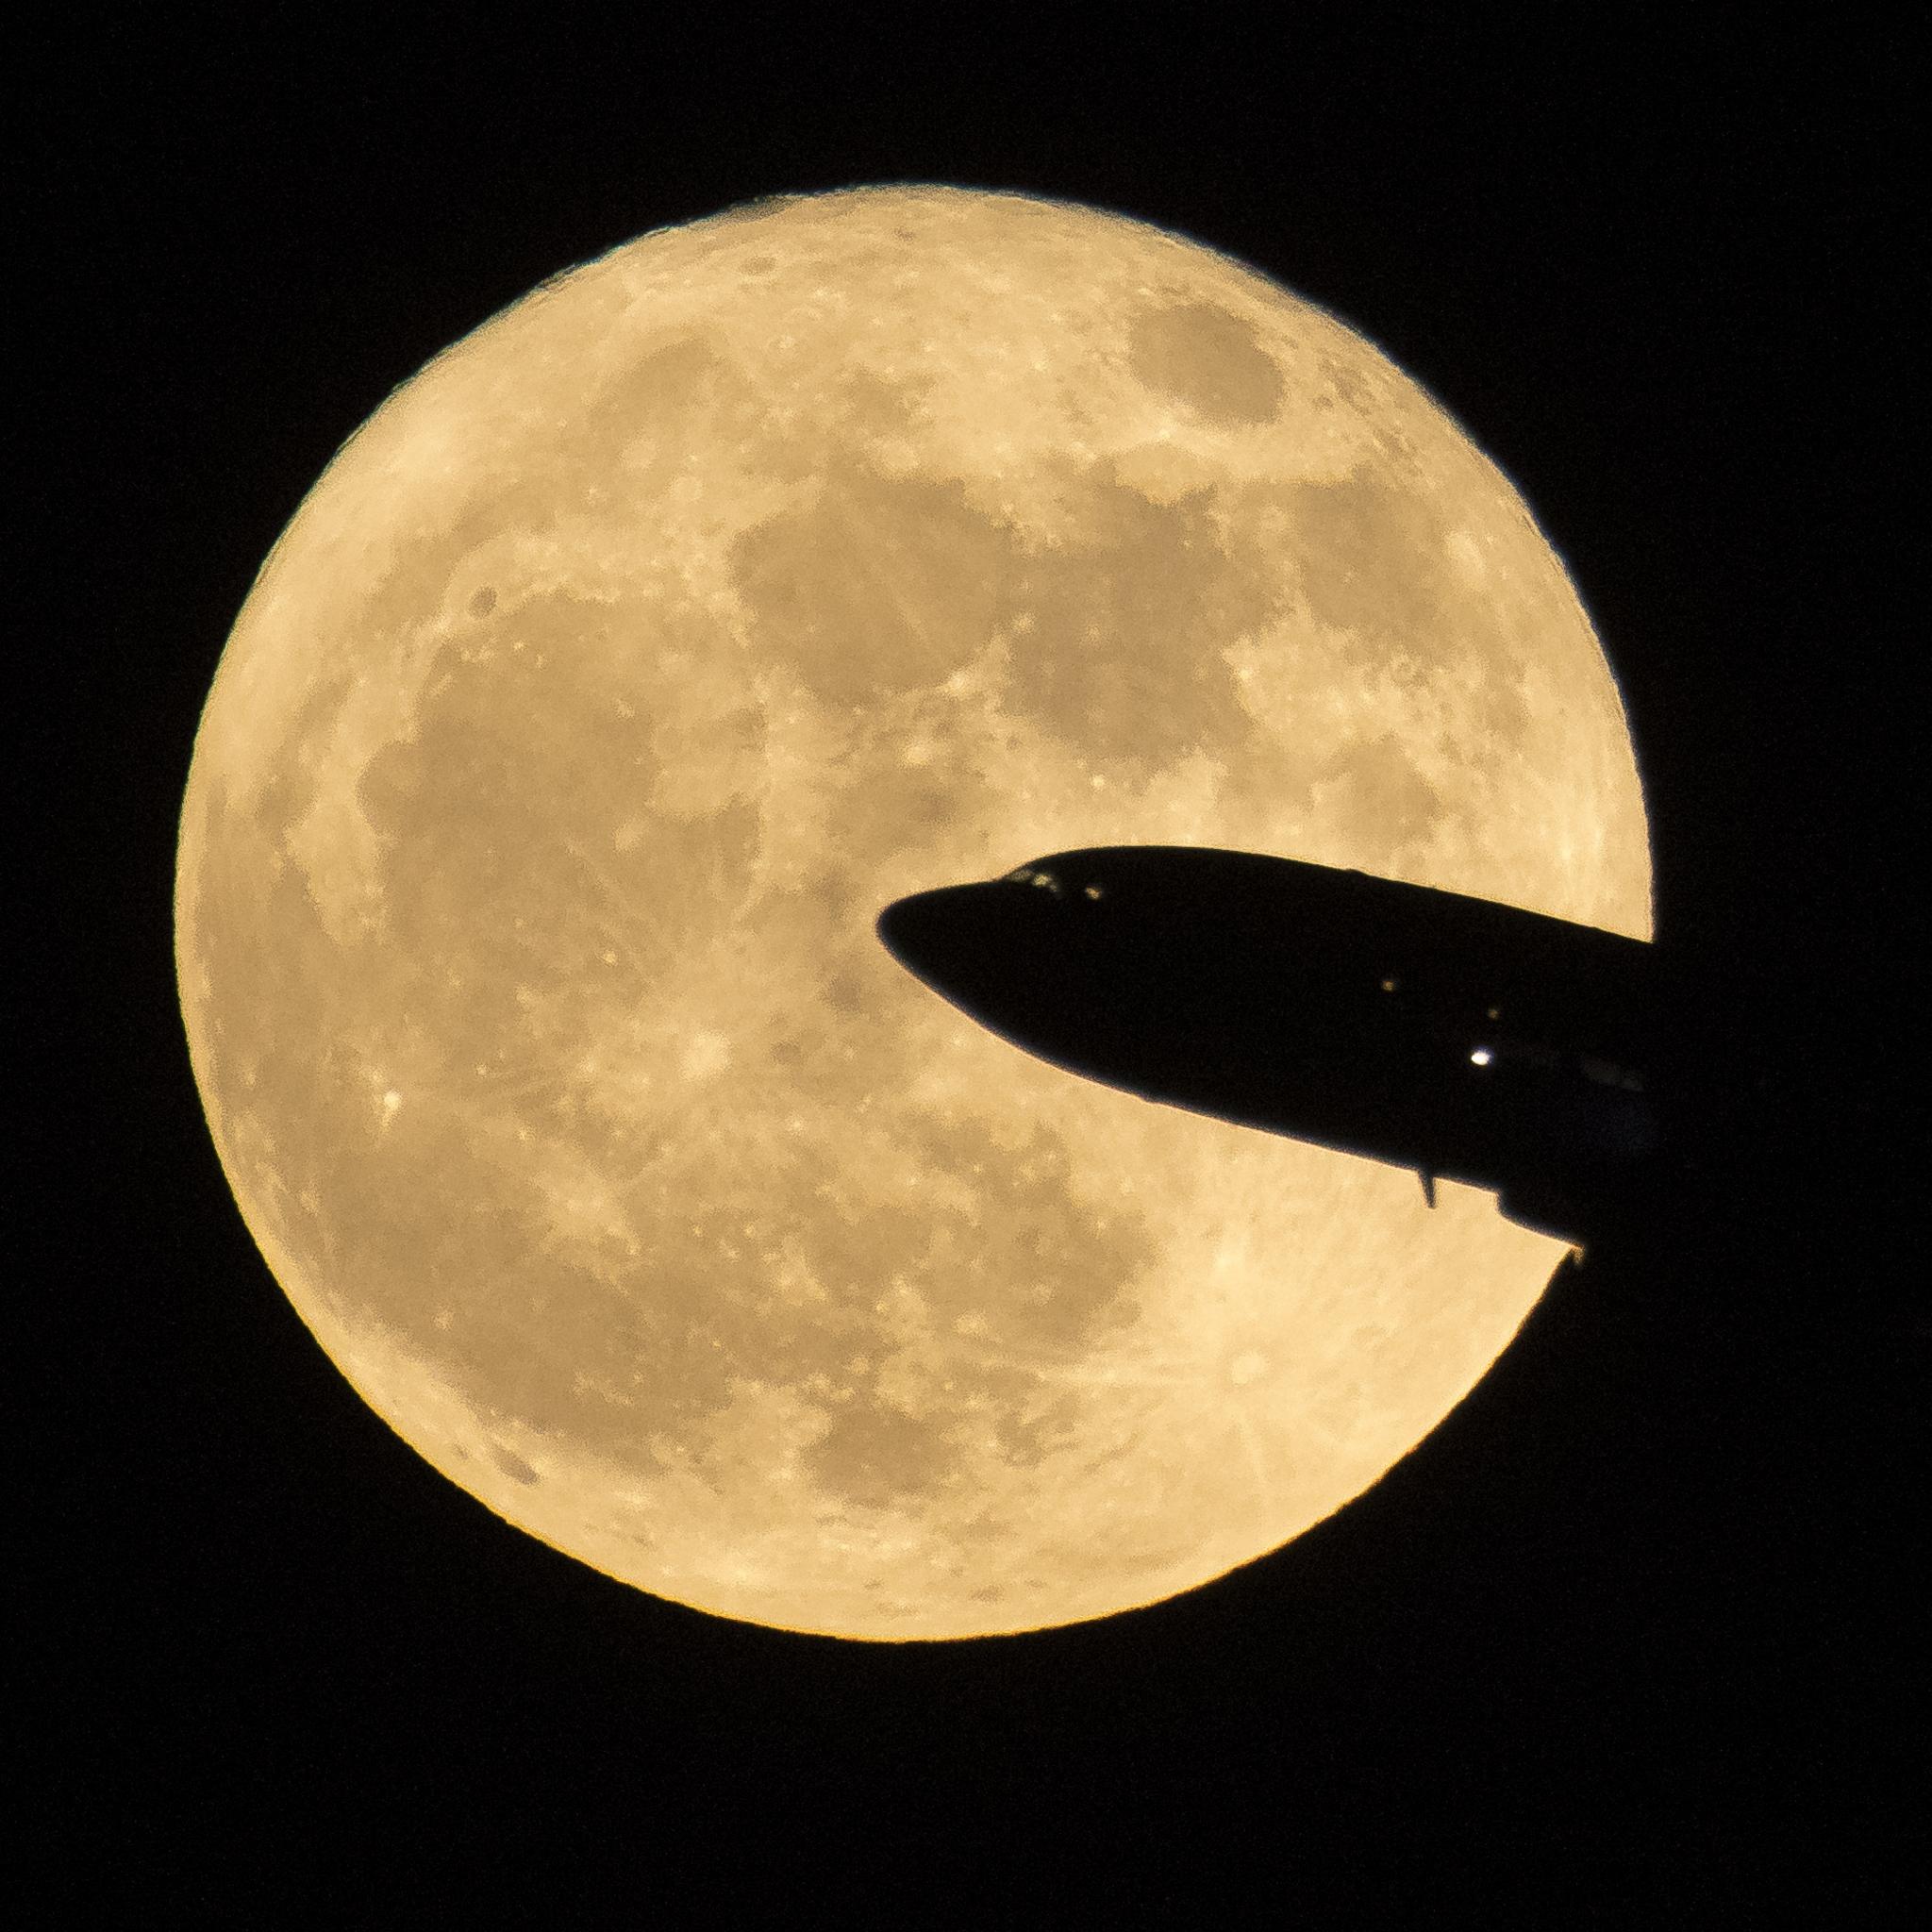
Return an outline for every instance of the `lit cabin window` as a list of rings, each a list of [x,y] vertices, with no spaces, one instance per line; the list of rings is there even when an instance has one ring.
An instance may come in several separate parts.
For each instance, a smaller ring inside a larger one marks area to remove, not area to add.
[[[1493,1058],[1492,1050],[1486,1046],[1479,1046],[1472,1050],[1469,1057],[1471,1063],[1478,1067],[1487,1067],[1491,1064]]]
[[[1102,886],[1096,883],[1088,883],[1083,889],[1084,896],[1090,900],[1098,900],[1104,896],[1104,890]]]
[[[1395,975],[1385,975],[1379,982],[1380,990],[1388,993],[1392,993],[1398,991],[1400,982]]]

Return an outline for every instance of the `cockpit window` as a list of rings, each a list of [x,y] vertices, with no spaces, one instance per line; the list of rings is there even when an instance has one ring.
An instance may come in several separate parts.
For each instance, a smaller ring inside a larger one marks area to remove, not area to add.
[[[1051,891],[1056,897],[1062,896],[1064,890],[1058,877],[1053,873],[1033,866],[1022,866],[1003,876],[1003,882],[1025,883]]]

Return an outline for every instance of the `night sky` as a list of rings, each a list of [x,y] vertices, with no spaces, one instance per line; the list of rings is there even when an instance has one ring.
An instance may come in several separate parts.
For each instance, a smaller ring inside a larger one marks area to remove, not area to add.
[[[1433,29],[1091,38],[1031,54],[988,25],[779,45],[770,23],[644,50],[542,13],[529,47],[451,14],[403,42],[258,21],[237,39],[69,31],[33,48],[14,274],[36,340],[14,367],[28,418],[13,487],[37,613],[16,638],[20,917],[30,1142],[9,1194],[28,1580],[11,1697],[39,1773],[15,1810],[72,1911],[128,1885],[158,1907],[371,1914],[504,1905],[659,1917],[667,1906],[1049,1925],[1243,1896],[1284,1916],[1340,1889],[1361,1915],[1428,1924],[1461,1898],[1513,1893],[1548,1924],[1698,1924],[1815,1890],[1853,1924],[1904,1898],[1926,1710],[1921,1600],[1931,1324],[1917,1302],[1924,1108],[1905,1063],[1921,1038],[1920,613],[1892,610],[1921,537],[1905,489],[1923,289],[1908,301],[1897,54],[1842,14],[1812,42],[1685,29],[1645,44]],[[1566,562],[1620,677],[1651,808],[1658,931],[1737,995],[1722,1024],[1768,1067],[1777,1115],[1764,1158],[1705,1149],[1711,1188],[1637,1260],[1559,1283],[1484,1384],[1374,1491],[1289,1548],[1185,1598],[1092,1625],[965,1645],[851,1645],[716,1621],[625,1589],[507,1527],[417,1458],[354,1395],[286,1304],[235,1209],[200,1114],[174,992],[173,840],[198,714],[229,627],[268,549],[341,441],[424,361],[546,276],[634,236],[758,195],[892,179],[1030,191],[1135,214],[1243,258],[1355,325],[1425,385],[1513,479]]]

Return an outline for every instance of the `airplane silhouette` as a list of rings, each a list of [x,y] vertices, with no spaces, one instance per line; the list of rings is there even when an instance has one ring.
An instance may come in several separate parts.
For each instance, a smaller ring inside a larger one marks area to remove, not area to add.
[[[1076,1074],[1161,1103],[1416,1169],[1432,1206],[1439,1176],[1495,1191],[1503,1215],[1581,1246],[1628,1221],[1681,1152],[1683,1041],[1657,948],[1647,942],[1490,901],[1261,854],[1198,846],[1093,847],[1040,858],[992,881],[916,893],[885,908],[876,932],[894,958],[940,995],[1025,1051]]]

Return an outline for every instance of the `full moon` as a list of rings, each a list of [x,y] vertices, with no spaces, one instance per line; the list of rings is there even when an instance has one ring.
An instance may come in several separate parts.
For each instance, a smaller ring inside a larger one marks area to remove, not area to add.
[[[1359,1494],[1432,1429],[1507,1346],[1564,1251],[1455,1185],[1429,1209],[1414,1174],[1143,1102],[1038,1062],[977,1027],[897,968],[873,933],[887,902],[1065,848],[1145,841],[1245,847],[1481,895],[1640,937],[1651,928],[1642,793],[1616,687],[1573,585],[1510,483],[1419,385],[1347,326],[1237,260],[1134,219],[1021,195],[900,185],[773,200],[645,236],[541,286],[427,364],[347,441],[273,549],[229,636],[197,734],[179,835],[175,947],[186,1032],[211,1134],[243,1218],[283,1291],[346,1379],[414,1451],[508,1523],[630,1586],[725,1618],[869,1640],[956,1639],[1091,1620],[1190,1590],[1280,1546]]]

